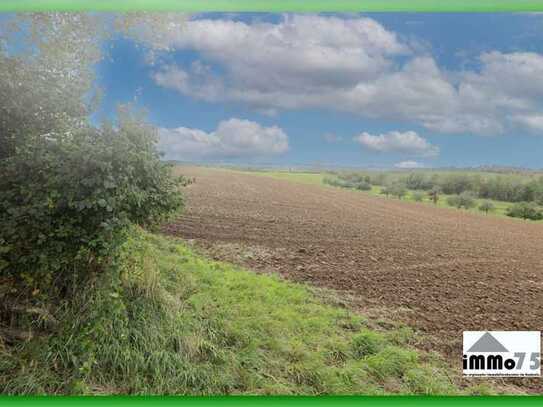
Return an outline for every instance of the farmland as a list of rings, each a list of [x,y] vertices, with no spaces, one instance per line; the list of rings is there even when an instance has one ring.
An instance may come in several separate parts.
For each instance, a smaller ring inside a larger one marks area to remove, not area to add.
[[[300,182],[291,182],[267,176],[199,167],[182,167],[183,174],[196,177],[197,181],[187,192],[187,208],[183,217],[165,228],[165,232],[188,239],[216,258],[241,264],[261,272],[277,273],[291,280],[337,291],[351,302],[350,306],[375,316],[392,316],[429,335],[428,349],[438,350],[450,360],[460,362],[462,330],[519,330],[538,329],[543,310],[541,245],[543,230],[539,224],[472,213],[468,211],[448,209],[374,196],[360,192]]]
[[[329,186],[328,181],[334,179],[335,173],[313,172],[281,171],[257,171],[253,170],[248,172],[252,174],[287,180],[294,182],[309,184],[323,184]],[[508,210],[513,204],[513,202],[488,198],[480,198],[474,197],[473,202],[473,207],[463,209],[475,213],[484,214],[490,216],[507,217]],[[443,208],[455,209],[455,207],[449,203],[450,198],[454,198],[457,195],[444,193],[440,192],[438,201],[434,202],[428,194],[428,191],[424,191],[413,189],[406,189],[405,194],[402,199],[407,202],[412,202],[428,204]],[[419,174],[427,175],[450,176],[454,177],[458,175],[470,177],[477,179],[495,179],[501,176],[495,173],[479,171],[459,171],[455,172],[439,171],[433,171],[429,172],[419,172]],[[361,172],[360,175],[376,179],[383,175],[393,182],[399,182],[406,177],[406,172],[398,172],[391,171],[387,172]],[[534,180],[542,175],[538,173],[530,174],[515,174],[506,176],[516,185],[521,185]],[[379,185],[374,184],[370,184],[367,190],[360,191],[379,197],[383,197],[386,186],[383,181],[379,181]],[[484,213],[480,207],[484,203],[490,203],[492,209]],[[534,221],[543,223],[542,219]]]
[[[199,396],[252,395],[467,395],[543,393],[542,381],[531,380],[461,377],[462,360],[522,372],[523,350],[509,343],[480,347],[490,336],[484,333],[468,351],[512,351],[518,363],[502,355],[461,355],[463,330],[538,330],[543,312],[543,173],[526,169],[540,166],[541,139],[527,133],[541,129],[538,87],[510,86],[500,89],[505,76],[520,84],[536,84],[543,55],[504,52],[519,48],[513,43],[497,48],[481,43],[487,51],[460,70],[443,62],[472,49],[473,35],[467,48],[454,46],[450,58],[431,54],[434,46],[410,32],[395,32],[368,16],[180,15],[173,13],[7,13],[0,23],[0,395],[176,395]],[[494,165],[473,170],[431,169],[427,167],[465,162],[476,166],[483,160]],[[537,370],[539,352],[532,348],[529,371]]]

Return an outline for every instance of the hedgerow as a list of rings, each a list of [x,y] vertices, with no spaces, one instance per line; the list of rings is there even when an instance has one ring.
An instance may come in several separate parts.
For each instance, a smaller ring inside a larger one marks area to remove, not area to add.
[[[126,228],[131,224],[149,226],[159,222],[182,207],[178,184],[156,151],[157,132],[143,120],[140,112],[131,113],[128,107],[120,108],[114,123],[93,125],[89,118],[97,105],[99,92],[93,86],[95,65],[102,57],[103,27],[93,15],[72,13],[30,13],[12,16],[4,22],[0,48],[0,289],[0,311],[5,311],[6,303],[63,297],[81,287],[84,280],[101,271],[107,263],[112,263],[117,246],[123,241]],[[19,46],[7,48],[7,40]]]
[[[161,161],[155,147],[156,135],[153,129],[130,114],[125,110],[120,110],[118,128],[106,124],[99,128],[87,127],[60,133],[52,132],[19,145],[16,153],[2,160],[0,186],[2,197],[0,204],[0,222],[2,226],[0,271],[17,285],[34,292],[55,290],[64,294],[90,273],[97,272],[122,241],[125,228],[131,224],[154,225],[181,208],[182,201],[177,182],[171,175],[168,166]]]

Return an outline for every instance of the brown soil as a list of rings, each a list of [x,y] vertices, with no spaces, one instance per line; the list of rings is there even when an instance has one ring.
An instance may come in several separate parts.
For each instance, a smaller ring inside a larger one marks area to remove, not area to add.
[[[242,264],[258,271],[276,272],[289,279],[335,290],[355,299],[356,307],[368,312],[380,310],[420,330],[433,339],[427,346],[436,349],[460,366],[462,330],[541,330],[543,321],[543,226],[519,220],[480,215],[459,210],[434,207],[430,205],[372,196],[365,193],[315,185],[308,185],[237,172],[193,167],[182,168],[182,174],[195,177],[197,182],[186,189],[187,205],[184,216],[164,229],[168,233],[192,240],[200,247],[205,248],[218,258]],[[541,381],[523,380],[517,382],[533,390],[542,390]]]

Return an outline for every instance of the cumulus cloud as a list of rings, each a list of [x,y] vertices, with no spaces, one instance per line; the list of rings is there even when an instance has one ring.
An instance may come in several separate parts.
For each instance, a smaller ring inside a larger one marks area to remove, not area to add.
[[[233,118],[219,123],[216,130],[210,133],[197,129],[181,127],[171,129],[163,128],[159,129],[159,150],[165,153],[165,158],[191,161],[204,158],[216,159],[250,157],[258,157],[281,154],[288,151],[288,137],[282,129],[276,126],[264,127],[255,122]]]
[[[444,71],[427,51],[407,43],[377,22],[367,17],[347,18],[301,15],[286,15],[278,23],[242,22],[225,19],[191,19],[177,26],[169,24],[159,35],[155,26],[149,42],[161,50],[195,50],[199,59],[188,65],[167,64],[157,68],[153,75],[155,83],[195,98],[212,102],[240,102],[268,115],[281,110],[307,109],[314,108],[344,111],[370,118],[395,120],[415,124],[440,133],[500,134],[515,126],[530,126],[534,119],[522,122],[522,117],[532,117],[542,110],[543,86],[543,55],[530,52],[503,53],[494,51],[481,54],[477,70],[452,72]],[[140,37],[145,41],[145,27]]]
[[[393,166],[396,168],[403,169],[408,169],[425,168],[425,165],[419,162],[413,161],[403,161],[401,162],[397,163]]]
[[[515,122],[531,131],[539,133],[543,132],[543,115],[532,114],[530,115],[517,115],[512,117],[512,120]]]
[[[203,57],[211,61],[222,63],[234,82],[242,82],[248,87],[265,91],[292,86],[299,90],[317,85],[334,87],[351,85],[361,80],[375,77],[391,63],[387,56],[408,53],[408,47],[399,42],[395,34],[387,30],[374,20],[367,18],[345,19],[329,17],[299,15],[287,16],[277,24],[256,22],[249,24],[243,22],[215,19],[198,19],[185,22],[176,30],[167,30],[162,37],[162,49],[190,49],[200,52]],[[156,30],[153,34],[156,43]]]
[[[396,131],[392,131],[387,133],[378,135],[372,135],[366,132],[354,137],[354,140],[370,150],[380,152],[391,152],[414,156],[431,157],[436,157],[439,153],[439,147],[433,145],[413,131],[402,132]]]

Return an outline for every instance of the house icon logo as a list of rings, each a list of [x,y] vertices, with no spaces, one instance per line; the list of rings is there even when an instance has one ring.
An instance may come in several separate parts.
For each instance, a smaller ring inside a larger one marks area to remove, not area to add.
[[[478,341],[469,348],[467,352],[471,353],[490,352],[497,353],[504,352],[508,352],[507,348],[506,348],[493,336],[489,332],[485,332]]]

